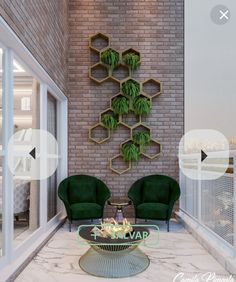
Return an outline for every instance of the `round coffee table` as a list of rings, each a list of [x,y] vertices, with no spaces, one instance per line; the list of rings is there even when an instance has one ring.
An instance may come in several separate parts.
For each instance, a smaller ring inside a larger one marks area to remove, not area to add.
[[[116,207],[115,220],[118,222],[122,222],[124,218],[123,212],[123,208],[132,204],[132,201],[126,198],[127,199],[111,199],[107,201],[108,205]]]
[[[92,231],[93,226],[87,226],[82,228],[79,232],[79,236],[85,240],[90,246],[89,250],[80,258],[79,263],[80,267],[86,272],[92,275],[100,277],[113,278],[129,277],[137,274],[145,270],[149,265],[150,261],[146,254],[139,249],[138,246],[143,240],[149,236],[149,230],[145,228],[140,226],[133,226],[133,230],[127,238],[122,238],[117,239],[98,237],[95,238]]]

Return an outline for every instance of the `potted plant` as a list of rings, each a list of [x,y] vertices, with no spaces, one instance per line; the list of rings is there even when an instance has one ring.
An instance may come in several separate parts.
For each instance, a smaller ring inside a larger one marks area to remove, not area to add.
[[[102,52],[101,57],[101,61],[105,64],[109,65],[110,66],[112,70],[118,65],[119,61],[119,53],[114,50],[110,48]]]
[[[115,115],[109,114],[105,114],[103,115],[101,120],[104,126],[108,129],[112,130],[116,129],[118,124],[117,119],[113,116]]]
[[[140,92],[140,84],[134,80],[132,79],[130,79],[126,81],[122,84],[122,90],[123,94],[132,98],[134,98],[138,96]]]
[[[146,131],[142,130],[144,131],[140,131],[133,134],[132,138],[134,142],[135,143],[141,146],[141,148],[142,148],[149,143],[151,139],[150,134],[150,132]]]
[[[143,97],[136,97],[133,102],[133,109],[135,113],[135,114],[140,115],[145,115],[149,114],[151,110],[151,106],[150,101],[148,98],[141,96]]]
[[[130,53],[126,53],[123,57],[123,62],[128,66],[129,66],[132,71],[136,70],[139,67],[140,63],[140,56],[137,54],[133,52],[128,52]]]
[[[128,113],[129,109],[129,101],[126,97],[122,96],[117,96],[119,97],[115,97],[112,101],[112,107],[114,111],[115,114],[121,115],[127,113]]]
[[[140,151],[138,146],[131,141],[132,142],[130,142],[123,144],[121,150],[122,156],[125,161],[138,161],[140,157]]]

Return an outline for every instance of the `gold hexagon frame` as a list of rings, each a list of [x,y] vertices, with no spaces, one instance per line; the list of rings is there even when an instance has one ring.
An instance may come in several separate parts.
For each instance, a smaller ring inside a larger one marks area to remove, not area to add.
[[[121,154],[117,154],[119,155],[116,155],[109,160],[109,166],[112,171],[120,175],[128,171],[132,168],[132,164],[130,160],[129,162],[124,161]],[[114,160],[119,159],[117,158],[121,158],[122,162],[127,165],[125,169],[119,170],[114,167]]]
[[[152,160],[153,159],[157,157],[161,154],[162,150],[162,146],[157,140],[151,139],[149,144],[148,144],[142,148],[141,153],[141,154],[147,158]],[[145,152],[145,150],[146,150],[153,144],[157,149],[158,147],[158,151],[156,153],[152,154]]]
[[[140,91],[139,95],[147,98],[150,102],[150,106],[152,106],[152,98],[153,98],[161,94],[162,90],[162,83],[158,80],[151,78],[152,79],[147,79],[142,83],[132,77],[132,72],[130,67],[126,65],[123,61],[123,57],[126,53],[131,52],[138,54],[140,58],[139,65],[141,62],[141,56],[140,52],[133,48],[129,48],[121,52],[118,51],[110,46],[110,37],[102,33],[98,33],[90,37],[89,42],[90,50],[99,54],[99,62],[93,65],[89,69],[89,77],[98,83],[102,83],[108,79],[110,79],[120,84],[120,92],[110,98],[110,107],[106,109],[99,114],[99,122],[89,129],[89,138],[96,143],[100,144],[110,139],[111,135],[111,131],[104,126],[101,121],[103,114],[111,112],[114,114],[112,107],[112,101],[115,97],[119,96],[123,96],[129,99],[133,99],[122,92],[122,84],[127,80],[131,79],[137,82],[140,86]],[[124,120],[126,115],[115,115],[118,119],[118,124],[122,125],[130,130],[130,137],[120,144],[120,150],[124,144],[128,142],[133,142],[132,137],[136,129],[142,127],[149,131],[151,136],[152,131],[150,127],[142,123],[142,117],[135,115],[131,105],[128,115],[133,114],[136,120],[132,123],[128,123]],[[101,53],[110,48],[115,51],[119,54],[119,64],[117,68],[121,67],[126,69],[126,76],[122,76],[122,74],[120,78],[113,73],[117,70],[112,70],[111,67],[105,64],[101,60]],[[157,140],[151,139],[150,143],[146,145],[142,148],[139,146],[141,155],[149,159],[153,159],[159,156],[162,150],[162,146]],[[118,169],[114,167],[114,161],[118,158],[122,158],[122,154],[120,153],[109,160],[111,170],[120,175],[128,171],[132,168],[132,162],[127,162],[122,159],[125,164],[126,165],[124,169]],[[94,77],[92,72],[95,67],[99,67],[105,69],[106,73],[106,77],[100,78]],[[101,139],[93,137],[93,131],[100,126],[102,130],[106,130],[107,134],[105,138]],[[149,84],[154,88],[158,89],[153,93],[153,90],[150,92],[145,89]],[[156,147],[156,152],[152,153],[148,153],[147,151],[150,146]],[[100,44],[95,42],[101,40]]]
[[[158,80],[152,78],[150,79],[145,80],[142,84],[142,92],[148,97],[152,99],[153,98],[161,94],[162,90],[162,83]],[[154,93],[149,92],[149,94],[146,88],[145,90],[145,85],[146,87],[148,83],[150,85],[154,88],[156,88],[156,91],[155,89]]]
[[[110,134],[110,130],[106,128],[103,124],[99,123],[96,124],[90,128],[89,129],[89,139],[98,144],[101,144],[110,139],[111,135]],[[107,137],[103,138],[100,140],[98,140],[98,138],[93,137],[93,131],[97,129],[99,127],[100,127],[107,132]]]
[[[138,58],[140,58],[138,63],[140,66],[141,62],[141,53],[135,49],[133,48],[129,48],[125,50],[124,50],[121,55],[121,57],[122,63],[126,65],[123,59],[124,55],[128,54],[126,53],[132,53],[130,52],[134,53],[140,57]],[[130,68],[129,66],[130,71],[130,75],[132,72]]]
[[[96,82],[100,84],[101,83],[102,83],[108,79],[109,77],[109,68],[105,65],[100,62],[95,64],[89,68],[89,75],[90,79],[91,79]],[[107,72],[106,76],[102,77],[104,78],[95,77],[93,71],[96,69],[102,69],[106,71]]]
[[[94,50],[98,52],[102,51],[101,50],[110,46],[110,37],[102,33],[98,33],[94,35],[92,35],[89,39],[89,45],[90,49]],[[96,47],[95,42],[96,41],[101,41],[100,44],[102,43],[101,47]]]
[[[119,65],[115,68],[113,69],[115,70],[112,70],[110,78],[115,81],[119,83],[124,80],[130,78],[131,78],[129,66],[128,68],[126,65],[119,63]],[[120,70],[120,69],[127,70],[127,75],[126,75],[122,77],[118,77],[117,74]]]

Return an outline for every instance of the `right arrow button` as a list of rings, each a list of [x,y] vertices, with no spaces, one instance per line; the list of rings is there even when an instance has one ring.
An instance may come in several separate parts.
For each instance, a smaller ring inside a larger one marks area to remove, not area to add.
[[[202,162],[206,159],[208,155],[202,150],[201,151],[201,162]]]

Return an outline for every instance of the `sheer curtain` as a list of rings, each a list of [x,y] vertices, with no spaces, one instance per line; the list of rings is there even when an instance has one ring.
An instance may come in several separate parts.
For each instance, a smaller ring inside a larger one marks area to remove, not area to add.
[[[57,172],[55,172],[52,176],[48,178],[48,187],[47,185],[48,191],[48,220],[49,220],[54,216],[57,214]],[[50,133],[56,138],[57,136],[57,102],[55,98],[49,93],[48,92],[47,107],[47,128]]]

